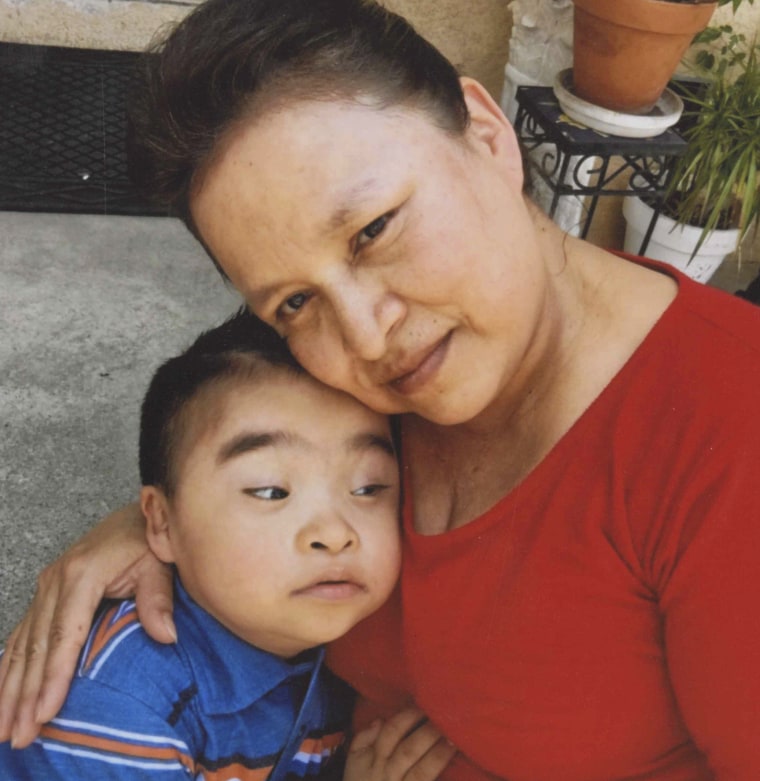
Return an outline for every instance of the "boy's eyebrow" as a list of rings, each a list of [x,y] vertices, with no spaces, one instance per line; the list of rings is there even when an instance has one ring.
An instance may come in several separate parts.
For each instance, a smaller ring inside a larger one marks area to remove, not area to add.
[[[349,445],[348,449],[351,451],[372,449],[373,448],[379,448],[392,457],[396,458],[396,453],[391,441],[388,437],[369,432],[363,432],[352,437],[349,441]]]
[[[269,431],[265,432],[244,432],[231,439],[222,446],[217,456],[217,463],[221,465],[229,460],[245,453],[287,442],[292,442],[294,439],[293,435],[282,431]]]
[[[216,461],[220,465],[242,454],[281,444],[294,444],[301,441],[299,436],[290,432],[278,430],[279,431],[245,432],[234,437],[223,445],[218,453]],[[377,447],[395,459],[396,454],[390,439],[372,432],[362,432],[352,437],[348,442],[348,451],[361,451]]]

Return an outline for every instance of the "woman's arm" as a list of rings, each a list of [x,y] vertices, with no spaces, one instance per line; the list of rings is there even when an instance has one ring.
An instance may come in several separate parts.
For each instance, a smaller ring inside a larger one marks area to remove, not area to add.
[[[147,632],[158,641],[168,643],[177,639],[172,617],[172,590],[170,569],[158,561],[149,550],[145,540],[144,519],[136,502],[112,513],[40,574],[34,599],[24,618],[11,634],[0,663],[0,741],[11,740],[15,748],[27,746],[39,732],[40,725],[53,718],[63,704],[80,650],[87,636],[94,613],[102,598],[135,595],[139,617]]]

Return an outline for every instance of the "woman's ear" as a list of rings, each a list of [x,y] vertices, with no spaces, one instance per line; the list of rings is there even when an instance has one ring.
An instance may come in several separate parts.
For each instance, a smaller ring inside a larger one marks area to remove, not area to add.
[[[471,140],[482,145],[498,161],[502,168],[517,185],[520,190],[523,184],[523,168],[522,155],[515,131],[501,109],[488,92],[480,83],[468,77],[462,77],[460,81],[470,118],[470,125],[467,132]]]
[[[140,503],[142,512],[146,520],[146,538],[149,546],[158,559],[166,563],[171,563],[175,561],[174,551],[172,545],[170,522],[171,516],[169,503],[163,491],[155,486],[143,486],[140,495]]]

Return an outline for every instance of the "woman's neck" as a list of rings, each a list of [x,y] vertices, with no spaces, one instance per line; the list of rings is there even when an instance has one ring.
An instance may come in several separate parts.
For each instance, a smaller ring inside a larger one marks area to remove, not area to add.
[[[411,415],[403,423],[405,458],[415,503],[415,527],[423,534],[437,534],[465,524],[479,516],[522,481],[539,464],[626,363],[675,295],[676,285],[670,278],[624,261],[586,243],[559,235],[552,227],[546,229],[547,242],[555,242],[547,251],[556,253],[558,240],[563,259],[555,264],[556,276],[548,297],[543,330],[520,376],[505,385],[499,397],[473,420],[455,426],[442,426]]]

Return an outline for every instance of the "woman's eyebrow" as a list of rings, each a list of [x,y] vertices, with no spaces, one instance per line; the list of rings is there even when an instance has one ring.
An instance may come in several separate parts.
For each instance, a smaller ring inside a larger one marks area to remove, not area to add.
[[[330,231],[334,231],[344,227],[353,215],[362,204],[378,187],[378,181],[376,177],[371,177],[361,181],[354,185],[344,194],[340,196],[339,203],[332,213],[327,223]]]

